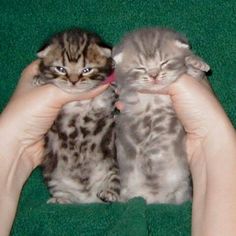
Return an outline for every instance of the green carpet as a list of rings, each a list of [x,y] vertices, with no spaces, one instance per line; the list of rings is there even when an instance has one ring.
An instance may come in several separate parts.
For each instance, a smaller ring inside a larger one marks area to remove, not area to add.
[[[115,44],[124,33],[138,27],[158,25],[170,27],[184,33],[190,40],[195,51],[211,65],[212,74],[209,78],[215,92],[236,127],[236,14],[236,0],[220,1],[205,0],[200,1],[188,0],[151,0],[142,1],[138,0],[127,1],[111,0],[69,0],[65,1],[49,0],[0,0],[0,111],[5,106],[15,87],[22,69],[35,58],[35,53],[45,39],[52,33],[76,26],[97,32],[109,43]],[[23,190],[17,215],[11,235],[29,236],[46,235],[74,235],[89,236],[96,235],[143,236],[147,235],[168,236],[190,235],[191,223],[191,202],[179,206],[167,205],[148,205],[140,198],[132,199],[128,203],[77,205],[62,206],[58,205],[47,205],[48,192],[42,181],[41,171],[37,168],[32,175]]]

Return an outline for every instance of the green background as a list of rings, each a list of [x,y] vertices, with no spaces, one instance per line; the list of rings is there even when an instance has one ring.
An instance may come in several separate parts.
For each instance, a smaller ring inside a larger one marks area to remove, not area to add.
[[[209,79],[216,94],[233,123],[236,127],[236,14],[236,0],[225,1],[215,0],[194,1],[190,0],[168,1],[148,0],[144,1],[138,0],[129,1],[109,0],[88,0],[81,1],[69,0],[65,1],[53,0],[10,0],[6,1],[0,0],[0,111],[4,108],[14,89],[23,68],[34,59],[36,52],[45,40],[54,33],[65,29],[78,26],[98,33],[110,44],[116,44],[125,32],[144,26],[166,26],[181,32],[189,38],[194,51],[208,62],[212,70],[212,74]],[[41,171],[37,168],[32,175],[24,188],[13,229],[11,235],[117,235],[121,236],[126,235],[134,236],[153,235],[167,236],[190,235],[191,213],[191,203],[188,202],[180,206],[166,205],[148,205],[140,198],[133,199],[126,203],[78,205],[63,206],[59,205],[49,205],[45,203],[48,197],[48,192],[42,181]]]

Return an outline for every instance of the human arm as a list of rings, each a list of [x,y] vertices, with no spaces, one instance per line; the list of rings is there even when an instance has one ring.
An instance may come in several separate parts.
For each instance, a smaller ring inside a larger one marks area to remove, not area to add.
[[[236,133],[230,121],[214,95],[209,85],[206,80],[197,80],[187,75],[184,75],[164,90],[159,91],[163,96],[170,95],[174,109],[186,132],[186,144],[188,160],[193,182],[193,196],[192,219],[192,236],[218,236],[226,235],[228,236],[235,235],[236,229],[236,186],[235,182],[236,178]],[[117,102],[116,107],[121,110],[126,106],[121,102]]]
[[[58,113],[63,105],[71,101],[89,99],[96,96],[104,91],[109,85],[103,85],[89,92],[77,95],[67,94],[56,87],[52,85],[48,85],[32,88],[32,80],[38,69],[38,62],[35,61],[23,71],[20,81],[14,94],[6,107],[0,116],[0,193],[0,235],[4,236],[9,234],[14,218],[21,190],[25,182],[33,170],[41,161],[43,150],[44,140],[44,136],[53,123]]]
[[[193,181],[193,197],[192,220],[192,236],[210,236],[235,235],[236,229],[236,186],[235,182],[236,178],[236,133],[230,121],[209,87],[203,80],[201,84],[190,76],[184,75],[175,83],[170,86],[168,92],[172,100],[174,108],[187,133],[187,139],[186,143],[187,147],[188,159]]]

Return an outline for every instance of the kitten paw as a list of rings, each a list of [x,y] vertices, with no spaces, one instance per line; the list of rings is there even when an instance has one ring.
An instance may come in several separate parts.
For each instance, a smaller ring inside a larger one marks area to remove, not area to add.
[[[97,195],[97,197],[101,199],[102,201],[107,202],[114,202],[119,200],[119,197],[117,193],[109,189],[105,190],[101,190]]]
[[[37,87],[45,84],[45,83],[40,77],[36,76],[35,76],[32,81],[32,83],[33,87]]]
[[[62,204],[67,204],[72,203],[70,199],[59,197],[54,197],[50,198],[47,202],[48,204],[52,204],[50,203],[55,204],[55,203]]]

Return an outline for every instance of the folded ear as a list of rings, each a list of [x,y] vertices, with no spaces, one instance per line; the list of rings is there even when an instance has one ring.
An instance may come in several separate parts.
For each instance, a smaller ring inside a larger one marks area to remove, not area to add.
[[[101,54],[108,58],[111,57],[111,49],[107,47],[98,46],[98,50],[99,50]]]
[[[111,53],[112,47],[108,44],[101,40],[99,36],[95,34],[93,34],[93,37],[89,39],[90,45],[89,43],[89,48],[94,49],[94,50],[99,52],[102,55],[108,58],[111,57]]]
[[[179,39],[177,40],[175,40],[175,45],[179,48],[186,49],[190,49],[190,45],[188,43],[186,39],[186,41],[181,39],[182,40]]]
[[[121,63],[123,59],[123,55],[121,46],[115,46],[112,50],[112,57],[116,64],[117,64]]]
[[[178,33],[175,33],[175,38],[174,42],[177,47],[183,49],[188,49],[186,50],[190,49],[190,45],[187,38],[185,36]]]
[[[185,63],[187,66],[191,66],[197,69],[202,71],[207,72],[210,70],[210,66],[205,62],[204,63],[203,59],[195,55],[190,55],[185,58]]]
[[[51,50],[52,52],[53,46],[54,45],[47,44],[45,45],[37,52],[37,56],[42,59],[43,58],[44,58],[48,55]]]
[[[107,45],[103,44],[102,44],[99,42],[92,42],[88,47],[89,50],[93,50],[98,52],[100,54],[106,57],[107,58],[111,57],[111,47]]]

